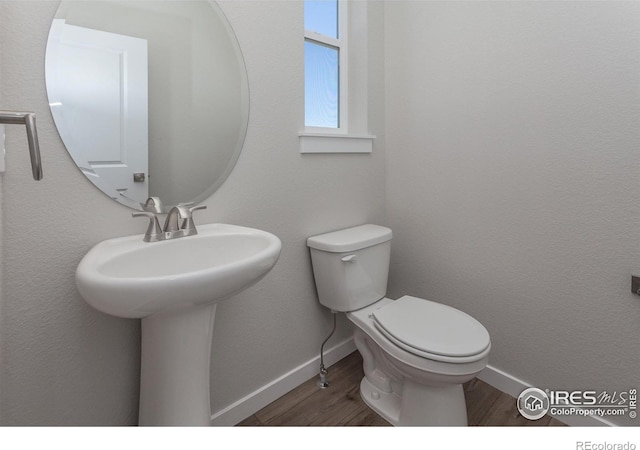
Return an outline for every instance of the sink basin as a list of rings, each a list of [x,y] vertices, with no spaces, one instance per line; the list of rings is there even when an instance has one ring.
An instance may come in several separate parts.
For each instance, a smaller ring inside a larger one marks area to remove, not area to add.
[[[281,241],[272,234],[261,230],[226,224],[198,225],[198,234],[171,240],[149,243],[143,241],[143,235],[111,239],[95,245],[81,261],[76,271],[76,285],[83,298],[96,309],[110,315],[132,319],[141,318],[141,367],[139,425],[171,426],[211,425],[210,396],[210,377],[212,334],[217,304],[256,283],[270,271],[278,260],[281,248]]]
[[[197,235],[153,243],[143,242],[142,235],[131,236],[106,240],[93,247],[83,258],[76,271],[76,282],[79,292],[90,305],[102,312],[124,318],[142,318],[159,312],[220,301],[254,284],[270,271],[278,259],[281,247],[281,241],[271,233],[246,227],[222,224],[199,225]]]

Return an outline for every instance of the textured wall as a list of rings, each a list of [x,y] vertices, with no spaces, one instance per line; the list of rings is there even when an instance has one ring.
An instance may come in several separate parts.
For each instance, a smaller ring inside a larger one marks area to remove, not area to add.
[[[139,374],[139,322],[109,317],[88,307],[78,294],[73,281],[75,268],[87,249],[103,239],[144,232],[145,224],[132,219],[130,210],[112,202],[93,187],[75,167],[56,133],[48,108],[44,84],[44,54],[49,24],[56,11],[57,1],[0,1],[0,33],[3,107],[37,111],[45,178],[42,182],[32,182],[23,129],[7,130],[8,168],[4,177],[4,280],[0,310],[0,424],[17,425],[113,425],[136,424]],[[212,354],[212,410],[218,411],[315,356],[331,324],[329,314],[318,305],[305,240],[309,235],[370,221],[382,222],[384,209],[383,97],[379,95],[370,102],[370,131],[378,136],[373,155],[299,155],[297,134],[303,122],[302,2],[281,1],[219,2],[235,30],[246,60],[251,94],[251,114],[244,150],[232,174],[219,191],[203,203],[209,207],[198,216],[199,223],[224,222],[261,228],[277,234],[283,242],[282,256],[272,273],[255,286],[218,307]],[[369,90],[381,93],[384,88],[383,69],[372,66]],[[378,17],[377,29],[382,28],[382,5],[373,5],[372,17]],[[347,336],[349,329],[343,320],[336,341]],[[382,36],[376,36],[371,47],[382,50]],[[371,58],[369,64],[382,63],[381,58]]]
[[[220,306],[214,333],[212,384],[213,411],[217,411],[314,356],[331,320],[316,302],[305,239],[312,234],[369,221],[384,222],[385,205],[394,233],[391,295],[410,293],[455,306],[481,319],[493,336],[492,365],[541,387],[623,389],[640,386],[639,345],[640,301],[629,293],[629,276],[639,271],[640,238],[637,178],[640,142],[637,75],[640,71],[640,4],[628,2],[390,2],[385,5],[386,32],[374,34],[371,48],[386,49],[386,108],[382,50],[369,55],[370,131],[378,136],[373,155],[299,155],[297,133],[302,125],[302,3],[286,1],[220,2],[238,36],[246,60],[251,92],[251,117],[244,151],[233,173],[221,189],[204,203],[210,208],[199,215],[201,223],[220,221],[258,227],[276,233],[283,241],[282,257],[273,272],[256,286]],[[23,129],[7,128],[8,170],[3,176],[3,282],[0,309],[0,424],[136,424],[139,366],[139,322],[108,317],[89,308],[74,290],[73,273],[84,252],[100,240],[144,231],[145,225],[131,219],[129,210],[116,204],[94,189],[74,166],[57,135],[49,113],[44,88],[44,56],[48,27],[58,2],[0,1],[0,71],[2,107],[37,111],[46,179],[32,182]],[[381,3],[371,1],[373,29],[382,30]],[[387,133],[386,166],[383,153],[385,113]],[[348,333],[341,320],[341,337]]]
[[[618,391],[640,386],[639,297],[630,294],[630,275],[640,273],[640,186],[637,175],[640,164],[640,4],[636,2],[414,2],[386,2],[386,94],[387,212],[394,235],[391,287],[392,295],[409,293],[458,307],[479,319],[490,330],[493,346],[490,364],[537,386],[552,389],[604,389]]]

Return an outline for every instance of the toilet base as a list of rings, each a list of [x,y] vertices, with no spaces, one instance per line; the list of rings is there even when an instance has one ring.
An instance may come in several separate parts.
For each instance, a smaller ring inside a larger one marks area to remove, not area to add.
[[[399,396],[393,393],[384,392],[379,390],[364,377],[360,384],[360,394],[363,401],[373,410],[379,415],[394,426],[398,426],[400,412],[401,400]]]
[[[394,426],[468,426],[463,385],[431,386],[421,385],[405,379],[402,390],[402,396],[392,392],[384,392],[377,388],[364,377],[360,385],[360,393],[363,400],[369,407]]]

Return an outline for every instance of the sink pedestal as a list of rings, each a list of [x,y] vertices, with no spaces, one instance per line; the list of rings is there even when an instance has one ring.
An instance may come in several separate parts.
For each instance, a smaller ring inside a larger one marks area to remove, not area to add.
[[[210,355],[216,304],[222,301],[231,301],[231,297],[256,283],[270,271],[278,260],[282,242],[274,235],[265,231],[228,224],[209,224],[198,227],[198,234],[177,239],[170,239],[152,243],[144,242],[142,234],[105,240],[92,247],[82,259],[76,270],[76,285],[83,298],[99,311],[118,317],[142,320],[141,379],[139,425],[210,426]]]
[[[152,314],[142,319],[141,373],[139,426],[209,426],[211,418],[210,401],[210,359],[214,319],[217,303]]]

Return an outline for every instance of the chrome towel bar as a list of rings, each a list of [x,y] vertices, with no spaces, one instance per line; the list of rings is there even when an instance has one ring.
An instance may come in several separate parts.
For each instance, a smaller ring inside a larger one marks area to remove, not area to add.
[[[40,181],[43,177],[43,173],[38,138],[37,134],[35,113],[30,112],[0,111],[0,124],[16,124],[25,125],[27,136],[32,169],[33,178]]]

